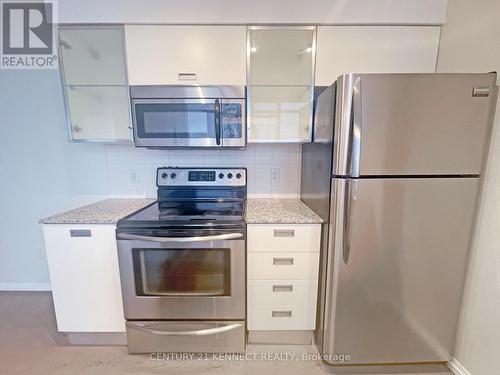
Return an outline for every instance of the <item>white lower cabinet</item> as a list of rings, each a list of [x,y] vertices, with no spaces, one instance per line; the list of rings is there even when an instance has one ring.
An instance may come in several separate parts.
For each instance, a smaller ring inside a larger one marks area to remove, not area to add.
[[[316,317],[316,305],[275,305],[255,305],[249,306],[248,317],[248,330],[264,330],[268,331],[277,330],[314,330]]]
[[[309,279],[317,276],[317,272],[319,265],[318,253],[294,252],[286,253],[282,252],[262,253],[253,253],[249,252],[247,255],[248,267],[248,276],[250,280],[262,280],[278,278],[283,280],[294,279]]]
[[[45,224],[43,230],[58,330],[62,332],[125,332],[125,324],[120,283],[114,225],[87,225]]]
[[[317,286],[318,284],[316,280],[293,280],[276,279],[272,280],[248,280],[248,303],[252,305],[271,305],[275,304],[300,305],[302,304],[315,305],[317,297]]]
[[[249,331],[298,330],[315,330],[320,244],[321,224],[296,224],[292,225],[250,224],[248,228],[248,252],[247,256],[248,264],[247,280],[248,296],[248,327]]]

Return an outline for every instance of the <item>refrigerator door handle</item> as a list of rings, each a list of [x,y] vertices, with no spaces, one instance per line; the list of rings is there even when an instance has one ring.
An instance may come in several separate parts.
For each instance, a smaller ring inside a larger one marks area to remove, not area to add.
[[[343,244],[342,251],[343,259],[346,266],[348,263],[350,254],[354,222],[356,211],[356,206],[358,197],[359,187],[359,181],[356,179],[348,179],[345,188],[344,213],[344,217]]]
[[[350,123],[348,159],[348,169],[350,177],[359,177],[361,144],[362,115],[361,100],[361,77],[356,77],[352,90],[351,106]]]

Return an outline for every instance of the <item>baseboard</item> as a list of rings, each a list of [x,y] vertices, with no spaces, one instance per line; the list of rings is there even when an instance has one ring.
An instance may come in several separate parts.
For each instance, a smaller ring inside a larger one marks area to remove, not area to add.
[[[102,346],[114,346],[121,345],[119,346],[127,345],[127,337],[125,332],[67,332],[66,335],[69,345],[79,345]]]
[[[0,291],[51,291],[51,284],[49,283],[0,283]]]
[[[455,358],[454,358],[449,362],[448,366],[454,375],[471,375],[471,373]]]

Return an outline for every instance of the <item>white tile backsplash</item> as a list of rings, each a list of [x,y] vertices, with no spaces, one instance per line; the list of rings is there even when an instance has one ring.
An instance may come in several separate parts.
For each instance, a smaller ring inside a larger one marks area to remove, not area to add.
[[[248,196],[253,197],[299,197],[300,190],[301,147],[297,144],[249,144],[245,150],[191,150],[187,149],[173,150],[154,150],[139,148],[132,146],[106,145],[105,150],[106,154],[108,183],[112,195],[120,196],[135,195],[150,197],[156,197],[155,173],[159,166],[177,166],[198,167],[202,166],[215,167],[246,167],[248,171]],[[279,169],[279,181],[272,181],[272,169]],[[133,182],[130,176],[132,170],[137,172],[138,179]]]

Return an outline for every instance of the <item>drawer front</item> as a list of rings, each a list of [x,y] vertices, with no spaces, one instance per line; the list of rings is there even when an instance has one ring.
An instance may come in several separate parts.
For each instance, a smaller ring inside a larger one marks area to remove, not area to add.
[[[315,305],[317,298],[317,290],[318,280],[248,280],[248,304],[253,305],[271,305],[275,304],[288,305]]]
[[[248,310],[248,318],[249,316],[248,327],[249,330],[315,330],[316,310],[316,305],[304,305],[298,306],[275,304],[277,305],[249,305]]]
[[[206,352],[212,353],[219,352],[243,352],[245,349],[245,325],[244,321],[203,322],[161,321],[127,321],[127,337],[129,353],[174,352],[193,352],[197,353]]]
[[[318,275],[319,259],[319,253],[284,253],[280,252],[264,253],[250,253],[247,255],[248,267],[248,279],[251,280],[306,280],[317,279]]]
[[[70,225],[56,224],[50,225],[45,223],[43,230],[56,317],[59,331],[70,332],[125,332],[125,324],[115,233],[115,225],[80,224]]]
[[[280,251],[287,252],[319,252],[320,246],[321,228],[321,224],[306,224],[284,225],[252,224],[247,226],[248,244],[248,252],[276,252]]]

